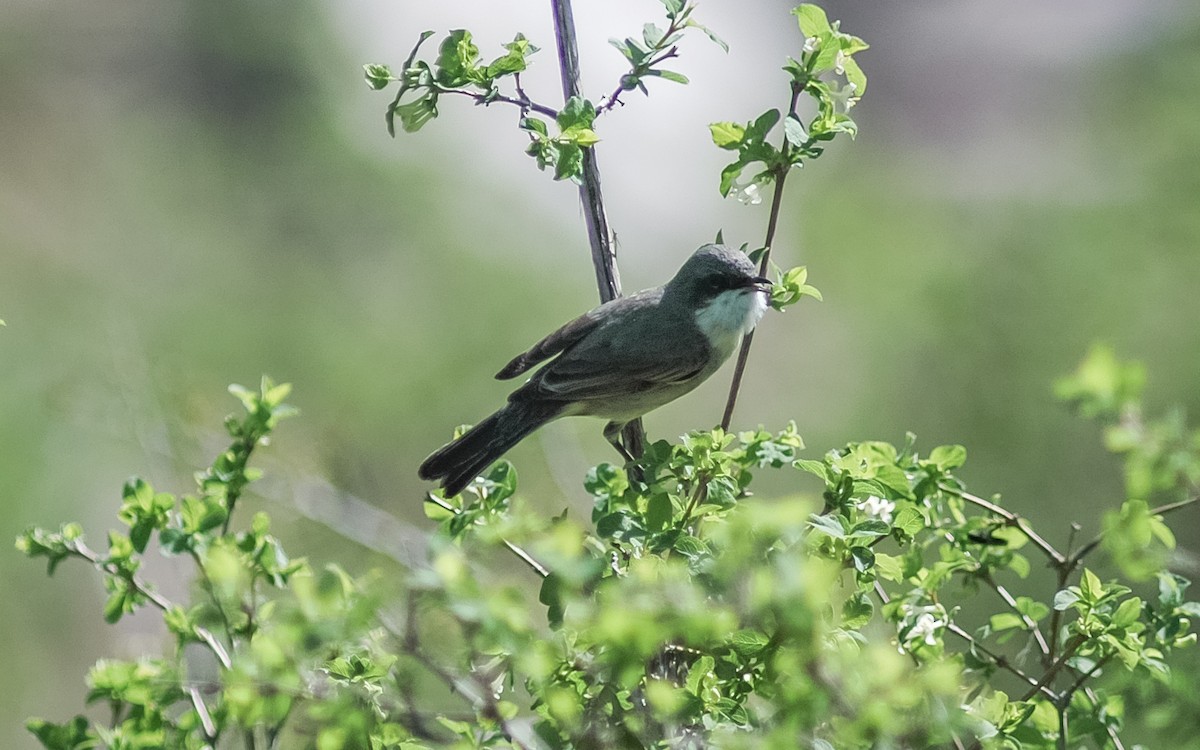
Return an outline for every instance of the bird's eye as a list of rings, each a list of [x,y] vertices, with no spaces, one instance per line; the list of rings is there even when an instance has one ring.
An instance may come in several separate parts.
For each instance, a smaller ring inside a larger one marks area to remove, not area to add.
[[[707,280],[706,285],[711,292],[720,292],[732,288],[730,279],[723,276],[712,276]]]

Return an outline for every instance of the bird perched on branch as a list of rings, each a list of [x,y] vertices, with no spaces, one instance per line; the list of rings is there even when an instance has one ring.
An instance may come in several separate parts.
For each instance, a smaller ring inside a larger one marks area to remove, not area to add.
[[[550,421],[565,416],[596,416],[608,420],[603,435],[629,459],[618,437],[628,422],[689,392],[713,374],[731,355],[741,336],[752,330],[767,308],[771,281],[762,277],[744,253],[719,245],[704,245],[693,254],[666,285],[607,302],[554,331],[501,369],[496,379],[512,379],[551,359],[510,395],[506,405],[427,458],[417,470],[421,479],[440,480],[446,497],[457,495],[478,475],[530,433]]]

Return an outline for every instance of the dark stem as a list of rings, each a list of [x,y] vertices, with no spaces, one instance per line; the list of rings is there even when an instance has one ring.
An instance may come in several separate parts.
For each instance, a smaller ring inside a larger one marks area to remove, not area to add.
[[[624,104],[620,100],[620,96],[628,91],[619,83],[616,88],[603,104],[597,107],[596,114],[600,115],[612,110],[618,104]],[[673,46],[662,54],[646,63],[644,63],[644,67],[648,69],[659,63],[669,59],[678,57],[677,46]],[[665,39],[679,30],[673,24],[664,35]]]
[[[471,98],[479,105],[486,106],[494,102],[500,102],[518,106],[524,111],[533,111],[553,119],[558,116],[558,112],[550,107],[533,102],[527,98],[522,90],[518,89],[518,98],[497,94],[490,97],[486,94],[463,89],[440,88],[436,89],[440,93],[464,95]]]
[[[781,151],[782,165],[775,171],[774,178],[775,184],[762,257],[759,266],[759,275],[767,274],[771,250],[776,232],[787,175],[790,169],[791,144],[785,138]],[[753,338],[753,330],[743,337],[721,423],[722,429],[728,430],[731,422]],[[804,88],[800,83],[793,81],[788,117],[793,116]]]
[[[580,194],[585,213],[587,230],[597,284],[601,302],[608,302],[621,296],[621,286],[612,237],[604,205],[595,150],[593,146],[582,149],[582,166]],[[564,101],[580,95],[580,67],[571,0],[551,0]],[[641,418],[628,423],[622,433],[625,448],[638,458],[646,441]]]
[[[1034,686],[1018,700],[1027,701],[1051,683],[1061,670],[1066,666],[1066,662],[1072,657],[1077,649],[1084,643],[1085,639],[1080,636],[1074,636],[1064,647],[1063,652],[1050,666]]]

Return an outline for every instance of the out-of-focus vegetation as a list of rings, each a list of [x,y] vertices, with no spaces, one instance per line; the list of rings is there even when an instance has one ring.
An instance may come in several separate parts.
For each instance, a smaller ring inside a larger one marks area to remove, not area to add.
[[[0,461],[1,529],[10,538],[27,525],[75,518],[102,529],[128,472],[171,478],[212,452],[223,384],[268,373],[298,384],[304,420],[286,426],[289,477],[320,477],[418,524],[421,491],[413,467],[460,422],[476,419],[503,396],[485,381],[507,356],[594,300],[583,242],[568,214],[557,224],[496,180],[442,152],[403,141],[377,150],[378,112],[349,106],[364,55],[334,38],[317,7],[222,1],[160,6],[20,3],[0,11],[0,271]],[[972,486],[1005,492],[1008,505],[1064,536],[1071,520],[1096,533],[1099,511],[1121,499],[1121,481],[1090,433],[1053,403],[1049,383],[1099,337],[1149,365],[1149,400],[1199,410],[1200,332],[1194,282],[1200,275],[1200,117],[1200,19],[1182,9],[1168,29],[1050,77],[1056,86],[1003,113],[1014,151],[1062,139],[1045,125],[1069,129],[1084,167],[1050,191],[1035,170],[1022,185],[988,190],[997,173],[981,168],[968,189],[949,183],[937,150],[905,138],[901,100],[880,76],[857,118],[864,134],[833,171],[802,173],[782,230],[793,261],[805,262],[827,301],[764,322],[735,421],[746,426],[793,416],[812,447],[916,431],[926,444],[970,441],[972,464],[962,477]],[[156,630],[136,617],[115,634],[102,627],[100,592],[78,575],[45,587],[42,571],[11,554],[0,558],[9,614],[0,624],[14,672],[40,681],[10,680],[0,695],[0,745],[28,746],[20,724],[27,714],[69,715],[84,692],[78,679],[99,652],[135,655]],[[582,501],[582,471],[608,455],[586,423],[515,451],[524,491],[554,509]],[[293,552],[354,566],[368,554],[293,508],[288,487],[266,497]],[[723,381],[648,419],[652,437],[712,425],[718,417]],[[903,69],[940,42],[934,36],[876,45],[863,64]],[[711,236],[706,215],[703,234],[681,226],[673,261]],[[1175,519],[1184,567],[1197,523],[1194,513]],[[1145,720],[1172,731],[1172,717],[1148,709]],[[662,280],[626,277],[630,289]],[[1184,748],[1191,737],[1149,744]],[[960,96],[987,98],[987,85]]]

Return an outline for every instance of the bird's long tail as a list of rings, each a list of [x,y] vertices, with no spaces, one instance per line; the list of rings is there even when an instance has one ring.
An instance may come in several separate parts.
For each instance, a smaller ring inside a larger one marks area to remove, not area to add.
[[[477,476],[530,433],[559,415],[563,408],[562,404],[539,402],[513,401],[476,425],[457,439],[439,449],[427,458],[418,469],[419,477],[428,480],[440,480],[446,497],[457,495]]]

